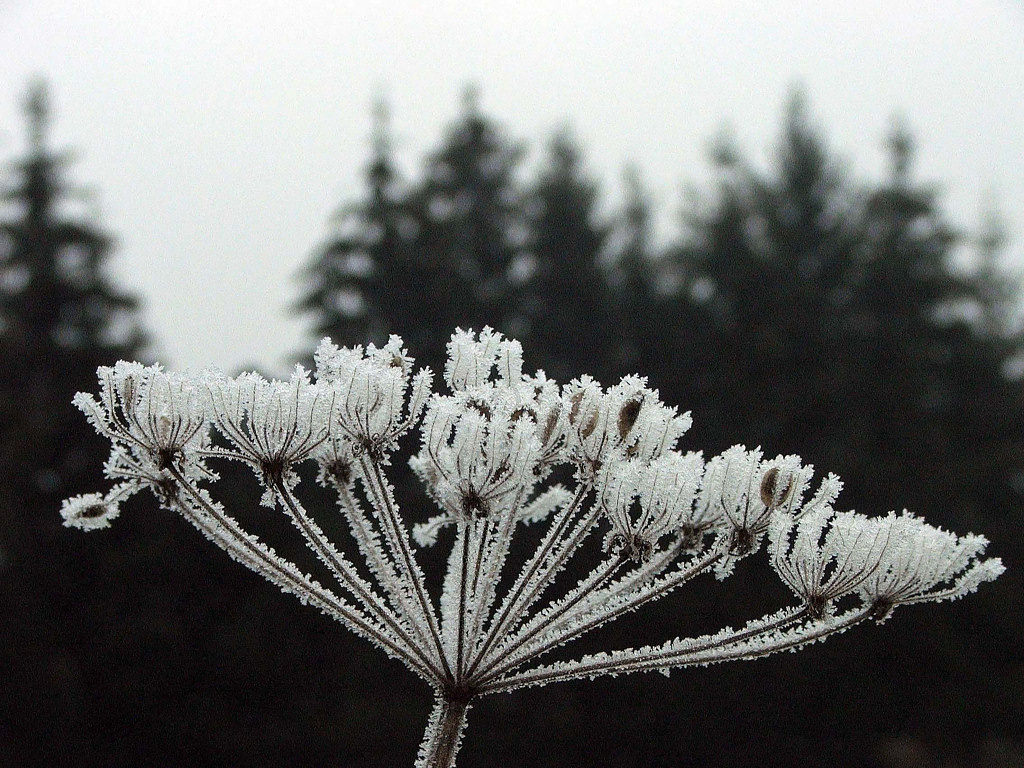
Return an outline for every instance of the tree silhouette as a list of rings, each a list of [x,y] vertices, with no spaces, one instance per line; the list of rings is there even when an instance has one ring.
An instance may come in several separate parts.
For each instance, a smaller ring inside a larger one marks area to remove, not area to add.
[[[361,344],[368,341],[385,342],[388,336],[413,325],[423,326],[422,318],[429,305],[426,290],[430,277],[412,242],[417,225],[409,207],[408,194],[395,168],[388,108],[382,100],[375,105],[371,159],[365,173],[365,197],[342,208],[335,220],[336,231],[319,250],[303,273],[307,291],[297,308],[313,316],[316,335],[329,335],[342,344]]]
[[[17,440],[11,459],[32,466],[31,486],[55,499],[73,487],[83,459],[77,453],[95,442],[81,434],[69,437],[76,429],[62,416],[72,412],[70,397],[94,379],[97,365],[136,354],[144,338],[134,317],[137,301],[113,285],[104,271],[113,241],[94,224],[70,213],[74,191],[64,179],[69,155],[50,151],[46,143],[50,117],[46,85],[39,81],[32,86],[26,101],[29,147],[27,156],[14,164],[11,182],[3,189],[6,214],[0,222],[0,320],[2,327],[3,362],[0,366],[0,403],[4,441]]]
[[[107,449],[75,419],[71,400],[75,392],[95,385],[97,366],[137,356],[144,338],[135,315],[137,300],[114,285],[105,272],[113,241],[90,217],[76,213],[82,199],[65,177],[70,155],[50,150],[47,136],[51,115],[46,85],[39,80],[31,85],[25,104],[29,145],[26,155],[12,164],[3,181],[3,208],[0,217],[0,467],[0,610],[6,618],[0,625],[0,666],[11,672],[0,693],[0,708],[15,713],[0,726],[0,762],[18,764],[39,760],[61,762],[72,744],[82,747],[83,760],[89,760],[88,739],[75,729],[84,713],[86,678],[97,670],[88,662],[90,646],[111,627],[109,611],[119,604],[106,598],[86,598],[72,572],[98,573],[112,564],[89,548],[71,554],[55,513],[61,497],[86,490],[92,483],[90,467],[107,456]]]
[[[65,178],[69,155],[50,151],[47,142],[50,113],[46,86],[42,81],[32,84],[25,105],[28,128],[28,153],[13,165],[3,187],[3,214],[0,220],[0,462],[6,468],[2,485],[5,517],[10,518],[1,535],[10,560],[30,563],[48,536],[52,536],[57,523],[48,515],[45,523],[37,517],[70,492],[83,486],[84,471],[103,447],[73,420],[72,396],[95,380],[96,366],[136,355],[144,338],[135,318],[136,300],[113,285],[104,272],[112,244],[110,237],[86,218],[74,214],[75,193]]]
[[[400,332],[419,359],[436,365],[444,361],[444,347],[453,326],[519,328],[523,321],[517,276],[526,266],[526,232],[516,171],[523,152],[508,141],[498,126],[479,112],[477,91],[467,89],[461,116],[447,133],[441,145],[427,160],[422,179],[414,185],[402,185],[394,166],[386,109],[379,105],[375,110],[373,155],[366,174],[365,198],[343,209],[337,218],[337,231],[318,252],[303,274],[307,289],[298,309],[313,314],[316,333],[328,335],[343,343],[383,342],[390,333]]]
[[[524,321],[520,307],[518,274],[525,267],[527,236],[522,207],[522,193],[516,175],[524,151],[507,138],[499,126],[480,112],[477,89],[469,87],[464,96],[462,114],[446,135],[440,147],[429,157],[422,180],[411,196],[419,225],[414,244],[431,280],[424,288],[433,305],[429,316],[418,318],[421,323],[429,319],[436,328],[480,328],[489,326],[509,332],[518,331]],[[440,332],[431,344],[422,350],[425,360],[442,363],[447,336]]]
[[[584,174],[580,152],[567,131],[561,131],[552,138],[545,162],[529,196],[528,213],[531,252],[534,260],[532,274],[526,286],[525,312],[529,319],[529,327],[523,335],[536,351],[536,364],[557,380],[566,381],[608,360],[613,349],[609,341],[615,337],[607,266],[601,262],[611,228],[597,219],[598,186]]]
[[[896,128],[888,141],[891,176],[875,188],[850,182],[810,119],[802,96],[791,99],[774,167],[764,174],[750,167],[734,149],[718,151],[719,188],[714,199],[689,210],[687,234],[671,255],[681,280],[673,314],[689,326],[667,325],[681,352],[672,358],[681,401],[694,404],[696,429],[705,430],[712,445],[716,435],[740,435],[747,444],[764,444],[786,453],[800,443],[817,464],[834,467],[847,479],[850,502],[859,506],[880,503],[899,487],[913,509],[936,509],[956,497],[960,508],[968,502],[951,486],[950,464],[976,474],[989,458],[964,456],[965,365],[1005,399],[1009,390],[1001,372],[1015,345],[986,331],[976,317],[988,317],[995,297],[1003,302],[1008,289],[991,269],[983,280],[957,269],[953,260],[962,239],[945,220],[934,191],[913,181],[913,142],[907,130]],[[1003,465],[1004,482],[1016,469]],[[673,346],[669,339],[653,347]]]

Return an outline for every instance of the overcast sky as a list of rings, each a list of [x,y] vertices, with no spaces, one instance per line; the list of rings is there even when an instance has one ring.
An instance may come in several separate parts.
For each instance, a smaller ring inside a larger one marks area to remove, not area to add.
[[[932,0],[731,2],[724,0],[555,0],[391,2],[256,2],[100,0],[79,1],[0,0],[0,159],[10,159],[25,149],[20,104],[31,75],[44,74],[51,83],[56,114],[55,143],[78,150],[73,180],[96,190],[99,221],[119,238],[111,272],[145,300],[145,322],[155,338],[153,353],[177,367],[258,365],[280,373],[290,357],[310,345],[303,320],[288,313],[300,290],[295,274],[327,232],[330,213],[360,192],[360,174],[367,159],[371,104],[378,92],[390,99],[400,164],[413,175],[459,110],[459,95],[470,81],[481,86],[483,109],[529,145],[534,159],[553,130],[568,122],[582,143],[590,169],[613,201],[623,165],[638,165],[668,227],[684,184],[706,178],[706,143],[726,124],[752,158],[762,163],[776,136],[786,93],[793,84],[804,85],[814,115],[856,176],[877,177],[884,165],[881,144],[894,115],[903,115],[919,141],[919,176],[941,184],[945,206],[956,223],[972,227],[987,196],[994,196],[1011,232],[1010,259],[1024,268],[1024,3],[1020,0]]]

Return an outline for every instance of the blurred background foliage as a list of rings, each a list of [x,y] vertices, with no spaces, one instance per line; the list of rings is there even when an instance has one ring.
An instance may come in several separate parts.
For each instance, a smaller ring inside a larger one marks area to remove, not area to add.
[[[792,94],[769,168],[759,170],[725,134],[711,146],[712,183],[689,194],[671,238],[656,238],[640,171],[625,171],[623,203],[612,210],[568,127],[551,136],[534,170],[524,171],[525,145],[481,109],[473,89],[416,178],[402,178],[393,157],[386,105],[377,105],[362,197],[345,202],[303,271],[300,305],[315,335],[352,345],[400,334],[419,361],[439,369],[452,328],[491,325],[523,341],[528,363],[563,381],[586,372],[607,383],[636,370],[695,419],[683,446],[714,453],[738,442],[792,454],[845,478],[842,506],[880,514],[899,504],[957,531],[984,531],[1010,571],[975,597],[950,606],[900,610],[892,622],[792,656],[678,673],[550,687],[482,701],[474,710],[460,764],[468,766],[974,766],[1024,766],[1024,666],[1020,652],[1024,481],[1024,366],[1018,281],[999,262],[1005,239],[994,211],[971,233],[951,226],[936,187],[915,177],[913,132],[896,121],[887,142],[889,169],[882,181],[864,182],[839,162],[801,93]],[[242,569],[153,502],[138,502],[111,531],[86,536],[60,527],[61,498],[99,488],[106,448],[69,403],[76,390],[95,390],[95,366],[145,355],[146,338],[135,313],[140,297],[127,296],[104,275],[113,240],[92,217],[68,171],[72,157],[49,146],[46,85],[37,81],[24,101],[29,153],[4,167],[0,242],[0,617],[0,765],[411,765],[429,707],[428,692],[399,666]],[[788,600],[761,560],[722,585],[706,583],[604,632],[592,646],[644,643],[743,622]],[[225,468],[219,496],[254,502],[253,483]],[[429,515],[419,490],[402,485],[408,519]]]

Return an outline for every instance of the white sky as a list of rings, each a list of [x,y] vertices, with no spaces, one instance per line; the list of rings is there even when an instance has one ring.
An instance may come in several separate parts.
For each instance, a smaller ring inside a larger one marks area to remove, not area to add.
[[[705,179],[707,143],[726,124],[744,150],[758,160],[773,146],[789,86],[804,84],[814,116],[858,177],[877,177],[883,166],[882,142],[894,114],[904,115],[919,142],[919,177],[939,182],[954,222],[973,227],[986,196],[994,195],[1010,229],[1012,262],[1024,269],[1024,0],[735,1],[715,0],[434,0],[430,2],[257,2],[98,0],[80,1],[0,0],[0,158],[9,160],[24,149],[21,101],[30,75],[43,74],[50,80],[56,112],[55,143],[79,152],[72,180],[96,189],[101,223],[120,238],[111,269],[119,282],[141,294],[156,356],[179,367],[259,365],[276,373],[309,344],[303,320],[288,315],[299,289],[295,274],[327,232],[328,218],[340,203],[357,195],[368,150],[371,102],[382,91],[391,102],[400,162],[412,175],[458,113],[460,93],[468,82],[481,86],[483,109],[528,143],[535,160],[553,129],[568,121],[583,145],[590,169],[614,201],[622,166],[638,165],[670,231],[683,184]]]

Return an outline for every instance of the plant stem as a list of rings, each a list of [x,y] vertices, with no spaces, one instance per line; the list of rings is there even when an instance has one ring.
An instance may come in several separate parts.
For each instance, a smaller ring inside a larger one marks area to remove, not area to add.
[[[437,695],[415,768],[452,768],[455,764],[455,758],[457,754],[466,722],[466,716],[469,706],[469,695],[453,696],[447,693]]]

